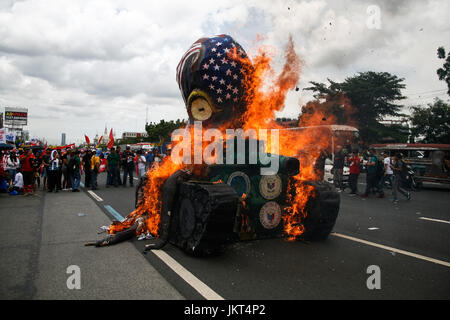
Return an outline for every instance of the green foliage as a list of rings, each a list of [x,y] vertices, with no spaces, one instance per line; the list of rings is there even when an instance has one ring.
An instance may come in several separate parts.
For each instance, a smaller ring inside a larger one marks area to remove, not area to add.
[[[443,67],[438,69],[437,72],[439,79],[440,80],[445,81],[447,84],[448,90],[447,92],[449,96],[450,94],[450,53],[446,56],[444,47],[439,47],[437,50],[437,54],[439,59],[444,59],[445,63],[444,61]]]
[[[423,108],[418,106],[412,108],[412,114],[410,118],[412,125],[411,133],[417,142],[430,143],[437,143],[450,144],[450,105],[442,100],[437,98],[436,98],[433,104],[428,104],[428,107]]]
[[[151,142],[156,142],[160,141],[161,137],[168,141],[170,140],[170,136],[173,130],[180,128],[186,125],[185,121],[178,119],[176,121],[170,120],[172,121],[165,121],[164,119],[157,123],[150,123],[146,125],[146,130],[148,134],[147,140]]]
[[[350,102],[352,114],[351,117],[353,121],[348,124],[357,126],[359,128],[361,137],[366,143],[372,143],[378,141],[382,136],[383,130],[386,129],[380,122],[384,117],[389,116],[397,117],[402,115],[400,112],[403,106],[396,103],[405,98],[400,91],[406,87],[403,83],[404,79],[386,72],[374,72],[371,71],[359,73],[355,76],[346,78],[343,82],[339,83],[328,79],[329,85],[315,82],[310,82],[313,86],[304,89],[313,91],[316,99],[325,99],[326,102],[338,101],[343,96]],[[338,121],[347,118],[338,114],[336,122]],[[331,103],[331,107],[336,108],[335,104]]]

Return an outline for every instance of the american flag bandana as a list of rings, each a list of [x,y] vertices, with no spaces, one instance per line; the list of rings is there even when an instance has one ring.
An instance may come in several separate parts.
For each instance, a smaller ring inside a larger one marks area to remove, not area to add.
[[[244,91],[243,81],[245,72],[241,60],[249,60],[243,48],[228,35],[218,35],[210,38],[202,38],[196,41],[183,56],[177,67],[177,82],[181,91],[183,98],[186,103],[190,93],[195,89],[201,90],[207,94],[215,104],[216,107],[221,110],[231,109],[235,106],[241,103]],[[233,57],[232,53],[237,53]]]

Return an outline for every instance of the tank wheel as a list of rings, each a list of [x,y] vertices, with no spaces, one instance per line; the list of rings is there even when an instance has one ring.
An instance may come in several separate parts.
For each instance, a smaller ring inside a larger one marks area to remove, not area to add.
[[[314,196],[309,199],[306,206],[307,210],[307,216],[304,221],[305,231],[301,236],[301,239],[313,241],[322,241],[327,239],[335,224],[338,215],[340,202],[340,196],[330,184],[322,181],[307,181],[306,184],[311,185],[315,188],[314,192]]]
[[[238,197],[234,189],[225,184],[214,184],[191,182],[185,182],[180,185],[179,201],[176,206],[174,219],[175,229],[172,233],[172,242],[186,252],[193,255],[199,256],[208,255],[223,251],[225,247],[236,240],[236,235],[233,231],[236,211],[238,204]]]

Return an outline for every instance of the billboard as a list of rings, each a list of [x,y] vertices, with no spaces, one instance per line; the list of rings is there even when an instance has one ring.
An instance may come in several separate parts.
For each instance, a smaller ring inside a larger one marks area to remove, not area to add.
[[[28,109],[24,108],[17,108],[5,107],[5,120],[4,124],[7,125],[19,125],[26,126],[27,124]]]

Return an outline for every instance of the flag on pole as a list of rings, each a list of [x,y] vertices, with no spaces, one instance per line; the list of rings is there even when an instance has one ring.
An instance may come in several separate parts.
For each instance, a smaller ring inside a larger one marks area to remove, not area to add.
[[[112,148],[114,144],[114,140],[112,128],[110,131],[108,144],[107,147],[109,149],[111,149]]]
[[[103,136],[101,136],[98,141],[96,147],[97,148],[100,146]]]
[[[87,145],[90,145],[90,140],[88,136],[86,135],[85,134],[85,138]]]

